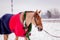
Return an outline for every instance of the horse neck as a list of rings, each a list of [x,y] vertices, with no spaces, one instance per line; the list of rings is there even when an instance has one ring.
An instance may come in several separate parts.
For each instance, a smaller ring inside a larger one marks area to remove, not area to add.
[[[31,23],[33,15],[32,13],[27,13],[26,16],[26,23],[28,27],[30,23]]]

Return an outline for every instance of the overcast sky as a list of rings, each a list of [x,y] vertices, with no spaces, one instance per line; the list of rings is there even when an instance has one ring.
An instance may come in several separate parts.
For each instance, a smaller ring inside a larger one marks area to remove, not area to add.
[[[13,0],[13,2],[14,8],[13,6],[14,10],[14,13],[17,13],[21,11],[30,10],[34,10],[35,11],[37,9],[44,11],[45,11],[52,8],[56,8],[60,10],[60,0]],[[0,0],[0,15],[1,15],[5,13],[11,13],[11,0]]]

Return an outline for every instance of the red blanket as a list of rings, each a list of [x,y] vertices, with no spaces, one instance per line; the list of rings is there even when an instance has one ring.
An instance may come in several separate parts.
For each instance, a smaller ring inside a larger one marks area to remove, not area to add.
[[[16,36],[23,36],[21,37],[25,36],[25,35],[26,31],[25,33],[23,22],[22,24],[20,20],[20,15],[22,14],[16,14],[18,15],[13,15],[10,20],[9,23],[10,30],[15,33]]]

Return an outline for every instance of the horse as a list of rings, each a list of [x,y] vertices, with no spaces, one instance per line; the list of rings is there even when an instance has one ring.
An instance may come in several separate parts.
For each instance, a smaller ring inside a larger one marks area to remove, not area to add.
[[[24,37],[26,39],[24,40],[28,40],[28,37],[25,35],[28,34],[30,37],[29,33],[30,34],[30,32],[28,33],[27,33],[28,31],[28,30],[32,31],[30,29],[32,28],[29,29],[29,28],[30,26],[28,25],[32,24],[36,25],[36,26],[38,29],[38,31],[42,31],[43,29],[41,18],[39,14],[40,14],[41,10],[40,11],[36,10],[37,11],[28,11],[20,12],[17,14],[7,14],[3,15],[0,19],[0,26],[1,24],[0,29],[0,34],[4,34],[4,40],[8,40],[9,33],[10,35],[12,32],[15,33],[16,37],[15,40],[18,40],[18,37]]]

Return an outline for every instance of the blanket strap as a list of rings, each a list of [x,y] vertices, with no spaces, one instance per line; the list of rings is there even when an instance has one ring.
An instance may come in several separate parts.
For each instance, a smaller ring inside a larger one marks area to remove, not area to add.
[[[32,23],[30,23],[29,27],[27,27],[26,22],[25,23],[25,28],[24,26],[25,29],[28,28],[28,31],[27,30],[26,36],[28,39],[29,40],[30,40],[29,34],[31,31],[32,27]],[[24,22],[26,19],[26,10],[24,13]]]

